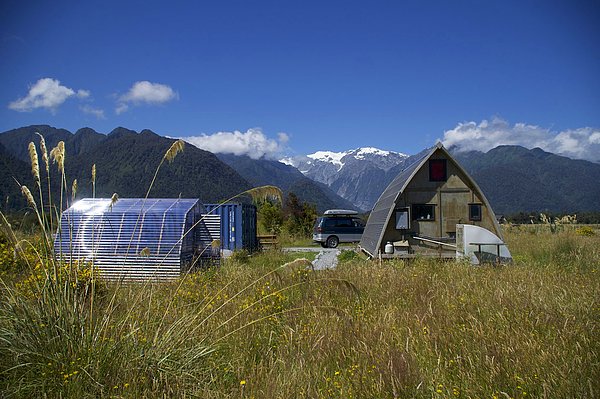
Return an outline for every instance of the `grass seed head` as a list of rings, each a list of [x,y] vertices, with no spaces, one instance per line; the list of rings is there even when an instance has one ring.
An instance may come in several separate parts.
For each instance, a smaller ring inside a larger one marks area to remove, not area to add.
[[[95,183],[96,179],[96,164],[93,164],[92,166],[91,173],[92,179],[92,183]]]
[[[543,224],[552,224],[552,220],[551,217],[548,216],[543,213],[540,213],[540,219]]]
[[[42,155],[42,159],[45,164],[46,171],[48,174],[49,170],[49,162],[48,153],[45,141],[45,138],[38,132],[34,133],[37,134],[40,138],[40,147]]]
[[[556,222],[560,224],[577,224],[577,215],[575,214],[573,215],[565,215],[561,218],[559,220],[558,218]]]
[[[112,211],[113,205],[118,201],[119,197],[117,193],[113,193],[112,198],[111,196],[111,201],[109,206],[111,211]]]
[[[65,148],[64,141],[60,141],[57,145],[50,153],[51,158],[52,158],[54,163],[57,163],[59,171],[63,172],[64,170],[65,152]]]
[[[247,192],[242,193],[248,195],[255,201],[271,199],[277,200],[280,204],[282,202],[283,196],[281,189],[276,186],[270,185],[266,185],[264,186],[256,187],[246,191]]]
[[[32,173],[33,175],[37,184],[39,185],[40,183],[40,177],[39,164],[37,152],[34,142],[30,142],[28,147],[29,151],[30,161],[31,159]]]
[[[151,254],[150,248],[146,247],[141,250],[139,255],[145,257],[149,257]]]
[[[24,185],[21,188],[21,190],[23,194],[26,198],[28,203],[31,207],[36,208],[36,204],[34,199],[33,196],[28,188]]]
[[[168,162],[172,162],[174,160],[178,153],[182,152],[185,146],[185,142],[183,140],[179,139],[173,143],[167,151],[164,156],[164,159],[168,161]]]
[[[72,198],[74,201],[77,192],[78,186],[78,184],[77,179],[74,179],[72,185]]]

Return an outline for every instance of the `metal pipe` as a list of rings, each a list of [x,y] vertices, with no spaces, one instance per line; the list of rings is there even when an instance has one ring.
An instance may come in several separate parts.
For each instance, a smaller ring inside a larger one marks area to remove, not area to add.
[[[454,244],[443,243],[443,242],[433,240],[420,237],[416,236],[413,237],[413,238],[418,240],[433,243],[435,244],[447,246],[452,248],[456,248],[458,247]]]

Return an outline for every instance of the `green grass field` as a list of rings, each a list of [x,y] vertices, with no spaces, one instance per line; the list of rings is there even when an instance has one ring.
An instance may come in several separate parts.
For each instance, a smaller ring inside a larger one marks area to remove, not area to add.
[[[114,285],[91,280],[89,268],[59,269],[55,278],[43,256],[23,247],[30,263],[13,258],[14,248],[6,241],[1,242],[2,286],[0,301],[0,390],[3,397],[73,397],[332,398],[600,398],[600,231],[591,236],[581,236],[572,228],[552,234],[541,225],[507,228],[505,236],[515,259],[514,265],[475,267],[461,263],[422,259],[378,263],[345,254],[337,270],[311,271],[301,255],[272,252],[226,261],[221,268],[193,274],[173,283]]]
[[[249,257],[236,254],[218,268],[187,275],[171,283],[107,284],[90,264],[61,264],[52,256],[50,227],[44,232],[14,229],[0,213],[0,398],[414,398],[600,398],[600,231],[588,226],[523,226],[506,228],[505,237],[516,262],[511,266],[474,266],[462,262],[422,259],[378,263],[344,251],[335,270],[313,271],[303,254],[271,251]],[[49,153],[60,169],[60,197],[52,202],[41,187],[50,186],[49,159],[42,137],[40,144],[47,177],[41,176],[35,144],[28,146],[38,193],[22,188],[39,226],[53,225],[39,209],[61,209],[68,192],[64,170],[64,142]],[[155,172],[148,195],[161,168],[184,149],[180,139],[167,150]],[[266,185],[241,194],[282,197],[280,189]],[[281,242],[310,243],[289,239]],[[95,188],[95,166],[91,181]]]

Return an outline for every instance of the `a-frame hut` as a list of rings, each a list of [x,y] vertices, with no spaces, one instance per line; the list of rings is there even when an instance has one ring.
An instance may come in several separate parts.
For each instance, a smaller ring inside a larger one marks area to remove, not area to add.
[[[456,256],[456,246],[457,224],[473,225],[487,229],[498,237],[502,237],[499,225],[489,203],[476,183],[443,146],[439,144],[417,155],[389,185],[379,198],[370,215],[359,245],[361,249],[371,257],[386,256],[385,246],[391,244],[395,248],[393,256],[408,257],[419,254],[452,257]]]

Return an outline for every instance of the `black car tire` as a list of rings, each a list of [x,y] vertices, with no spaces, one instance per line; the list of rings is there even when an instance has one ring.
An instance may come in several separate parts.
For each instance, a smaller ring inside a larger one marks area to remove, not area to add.
[[[327,248],[327,243],[325,242],[320,242],[320,244],[323,248]]]
[[[326,247],[331,248],[335,248],[338,246],[339,242],[339,241],[338,237],[334,236],[329,236],[331,237],[328,237],[325,244],[326,244]]]

